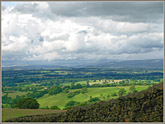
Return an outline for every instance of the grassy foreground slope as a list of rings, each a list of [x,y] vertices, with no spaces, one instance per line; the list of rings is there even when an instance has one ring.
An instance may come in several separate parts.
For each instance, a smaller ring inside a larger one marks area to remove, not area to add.
[[[36,100],[39,102],[41,108],[44,107],[49,106],[47,107],[55,106],[53,105],[57,106],[62,109],[66,107],[65,106],[68,102],[74,100],[72,101],[77,101],[81,103],[82,103],[89,100],[90,99],[89,96],[95,97],[99,97],[102,100],[107,100],[114,98],[117,98],[118,96],[119,95],[115,96],[113,96],[111,95],[114,93],[118,93],[118,91],[122,88],[124,88],[126,90],[126,94],[128,94],[129,90],[129,86],[120,86],[116,87],[106,87],[92,88],[88,88],[87,93],[83,94],[81,93],[71,98],[68,98],[68,94],[64,93],[63,92],[56,95],[48,96],[48,94],[47,94],[44,96]],[[148,88],[148,86],[144,85],[142,86],[136,86],[136,90],[139,91],[144,90]],[[107,98],[108,95],[110,95],[111,97],[108,99]],[[72,91],[77,91],[75,90],[69,90]],[[102,94],[102,96],[99,95]],[[102,98],[105,97],[105,99]],[[79,90],[78,88],[77,90]]]
[[[15,109],[7,108],[3,108],[2,111],[2,121],[4,121],[11,118],[22,117],[22,116],[35,115],[41,114],[56,113],[65,112],[65,110],[57,110],[43,109]]]
[[[163,120],[163,85],[161,82],[160,84],[152,86],[152,87],[146,90],[121,97],[117,99],[113,99],[109,101],[104,101],[100,102],[84,107],[74,107],[67,111],[67,112],[55,114],[38,115],[32,116],[21,117],[7,120],[9,122],[162,122]]]

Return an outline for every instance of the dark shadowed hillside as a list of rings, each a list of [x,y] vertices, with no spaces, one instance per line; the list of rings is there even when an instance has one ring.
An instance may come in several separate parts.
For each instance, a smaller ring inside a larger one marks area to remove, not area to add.
[[[163,120],[163,85],[161,82],[160,84],[152,86],[152,87],[146,90],[139,92],[127,95],[128,96],[123,96],[117,99],[113,99],[109,101],[104,101],[100,102],[84,107],[74,107],[64,113],[54,114],[41,115],[31,116],[21,117],[8,120],[6,121],[11,122],[62,122],[130,122],[162,122]]]

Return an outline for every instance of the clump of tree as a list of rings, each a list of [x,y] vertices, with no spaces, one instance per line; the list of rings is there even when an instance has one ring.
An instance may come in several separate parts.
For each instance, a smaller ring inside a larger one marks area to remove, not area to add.
[[[80,90],[78,90],[74,92],[69,92],[68,94],[68,98],[71,98],[79,94],[80,92]]]
[[[30,98],[24,98],[22,99],[16,103],[15,107],[17,108],[24,109],[38,109],[39,108],[39,104],[36,99]]]
[[[128,89],[132,92],[137,92],[136,88],[135,87],[135,83],[136,82],[132,81],[130,83],[130,88]]]
[[[107,95],[107,99],[110,99],[110,95]]]
[[[85,87],[81,89],[81,92],[82,94],[87,93],[87,87]]]
[[[60,110],[60,108],[59,107],[54,105],[55,106],[51,106],[50,109]]]
[[[64,85],[63,90],[67,89],[71,89],[70,86],[65,86]]]
[[[90,102],[97,102],[101,100],[97,97],[93,97],[95,98],[89,97],[91,98],[87,101]]]
[[[89,81],[88,79],[86,83],[87,87],[90,87]]]
[[[30,98],[39,98],[43,96],[48,93],[48,90],[45,90],[41,91],[33,91],[32,93],[28,93],[26,96]]]
[[[81,102],[73,101],[69,101],[65,106],[65,107],[69,107],[73,106],[81,104],[79,103]]]
[[[82,85],[81,84],[77,84],[75,85],[71,85],[71,89],[81,89],[82,87]]]
[[[11,97],[8,97],[8,93],[2,96],[2,102],[3,104],[7,104],[10,103],[11,99]]]
[[[121,96],[125,94],[126,92],[127,91],[123,88],[121,88],[118,92],[119,96]]]
[[[65,93],[69,93],[69,89],[67,88],[62,91]]]
[[[59,86],[56,85],[54,86],[50,89],[49,94],[50,95],[58,94],[58,93],[62,92],[62,88]]]
[[[3,107],[12,108],[14,108],[16,103],[21,100],[21,99],[25,97],[23,94],[22,96],[16,95],[16,97],[14,99],[10,97],[8,97],[8,93],[3,96],[2,97],[2,101]]]
[[[116,92],[114,93],[111,94],[112,97],[117,96]]]

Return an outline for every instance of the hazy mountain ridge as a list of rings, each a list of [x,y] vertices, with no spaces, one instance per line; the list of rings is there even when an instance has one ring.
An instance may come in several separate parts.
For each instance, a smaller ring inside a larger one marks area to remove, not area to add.
[[[98,67],[102,68],[100,67],[115,68],[147,68],[145,69],[149,68],[147,69],[152,68],[150,69],[157,68],[162,69],[163,67],[163,60],[161,59],[154,59],[150,60],[131,60],[116,62],[109,62],[102,64],[92,65],[87,67],[94,67],[98,68]]]
[[[53,63],[47,64],[42,63],[40,64],[29,64],[27,63],[15,65],[14,64],[9,66],[9,64],[2,66],[3,68],[16,69],[33,69],[50,68],[137,68],[154,69],[163,69],[163,59],[151,59],[149,60],[134,60],[118,61],[110,61],[110,59],[108,63],[108,60],[105,61],[87,62],[84,61],[84,65],[82,60],[80,64],[77,61],[77,64],[74,60],[74,62],[68,61],[68,63],[64,62],[60,65],[58,61],[58,64]]]

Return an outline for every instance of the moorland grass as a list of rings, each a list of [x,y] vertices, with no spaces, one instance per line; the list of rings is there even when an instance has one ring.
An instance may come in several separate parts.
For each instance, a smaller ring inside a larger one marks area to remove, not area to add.
[[[44,109],[15,109],[7,108],[3,108],[2,111],[2,121],[6,121],[5,120],[17,117],[25,116],[32,115],[39,115],[43,114],[54,113],[64,112],[67,110],[58,110]]]

